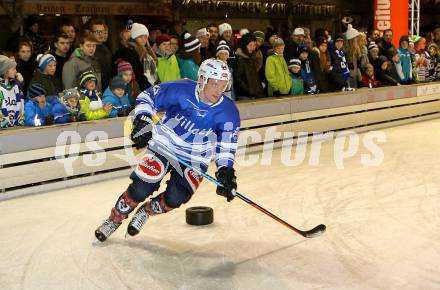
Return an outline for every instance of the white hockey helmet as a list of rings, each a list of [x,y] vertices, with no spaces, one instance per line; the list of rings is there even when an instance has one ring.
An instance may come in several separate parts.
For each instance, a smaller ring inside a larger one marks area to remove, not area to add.
[[[202,62],[199,68],[198,73],[198,79],[202,78],[202,84],[199,83],[199,89],[202,90],[210,78],[218,80],[224,80],[229,83],[231,76],[231,74],[227,65],[227,64],[220,60],[215,59],[211,58],[213,59],[208,59]]]

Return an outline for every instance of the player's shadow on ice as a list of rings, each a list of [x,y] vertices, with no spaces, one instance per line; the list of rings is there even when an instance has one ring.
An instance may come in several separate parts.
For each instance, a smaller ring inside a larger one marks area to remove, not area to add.
[[[175,263],[176,256],[182,264],[188,274],[192,273],[197,276],[226,278],[234,276],[237,267],[243,265],[247,264],[246,268],[252,269],[252,272],[263,272],[267,270],[259,268],[257,261],[280,253],[305,242],[305,239],[282,247],[275,248],[271,244],[237,240],[228,241],[227,244],[224,240],[205,244],[202,246],[181,240],[179,241],[148,237],[148,241],[133,238],[125,239],[118,239],[114,238],[105,242],[102,246],[111,246],[113,245],[122,246],[121,251],[127,252],[126,246],[132,251],[139,253],[137,250],[150,253],[149,258],[153,260],[160,259],[162,260],[167,259]],[[266,248],[273,248],[272,250],[262,252],[259,250],[259,254],[252,255],[256,249],[265,249]],[[237,257],[248,256],[247,258],[236,261]]]

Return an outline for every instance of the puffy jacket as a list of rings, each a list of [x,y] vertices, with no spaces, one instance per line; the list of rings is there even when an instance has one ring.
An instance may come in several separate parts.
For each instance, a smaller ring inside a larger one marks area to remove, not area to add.
[[[182,55],[181,55],[177,57],[177,59],[178,63],[181,77],[184,78],[193,79],[191,80],[197,81],[198,79],[198,71],[199,67],[194,61],[192,58],[188,58]]]
[[[41,126],[45,125],[45,120],[48,115],[52,115],[52,106],[51,104],[46,102],[46,104],[44,107],[40,107],[38,103],[32,99],[28,101],[27,101],[25,105],[25,125],[28,126]]]
[[[264,90],[259,79],[256,60],[252,57],[244,53],[240,47],[235,54],[238,56],[237,70],[235,74],[237,93],[238,96],[242,96],[256,98],[260,98],[264,97]]]
[[[105,104],[110,103],[112,104],[112,110],[109,115],[108,117],[111,118],[119,116],[127,116],[132,108],[127,92],[124,96],[120,97],[114,95],[109,86],[105,91],[102,98],[102,102]]]
[[[39,70],[37,70],[34,75],[34,76],[30,82],[30,86],[35,83],[41,84],[44,88],[46,91],[46,97],[52,97],[56,96],[56,98],[61,91],[62,91],[62,87],[61,84],[58,79],[54,76],[47,75],[43,73]]]
[[[94,108],[91,109],[90,105],[91,103],[89,97],[85,96],[82,100],[78,101],[80,102],[81,111],[85,114],[86,118],[86,120],[97,120],[106,118],[110,115],[102,108],[102,100],[100,99],[97,101],[92,101],[96,104],[100,103],[101,107],[94,110],[93,111]]]
[[[162,83],[164,82],[181,79],[181,77],[179,67],[176,56],[172,54],[169,58],[163,57],[158,57],[158,70],[157,68],[159,79]]]

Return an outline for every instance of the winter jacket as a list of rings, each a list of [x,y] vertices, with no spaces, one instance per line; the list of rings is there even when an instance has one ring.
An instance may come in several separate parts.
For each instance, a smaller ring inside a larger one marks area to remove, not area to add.
[[[160,82],[163,83],[169,81],[181,79],[181,76],[179,67],[176,56],[173,54],[172,56],[166,57],[158,56],[158,66],[157,70]]]
[[[287,64],[283,56],[275,54],[268,57],[266,61],[265,73],[268,84],[268,95],[273,97],[273,93],[278,91],[280,93],[284,95],[290,92],[291,85],[291,81],[289,72]]]
[[[308,59],[304,59],[306,60],[301,60],[301,78],[303,79],[304,83],[304,90],[309,93],[315,93],[317,88],[315,82],[314,75],[311,69],[310,62]]]
[[[329,76],[332,83],[334,89],[339,90],[346,86],[348,81],[350,78],[350,72],[347,65],[345,57],[345,53],[342,49],[338,51],[331,41],[329,44],[329,49],[331,61],[331,70]]]
[[[109,84],[111,79],[112,73],[112,54],[109,48],[104,44],[97,44],[96,46],[96,50],[94,56],[99,64],[101,69],[101,88],[106,88]]]
[[[85,114],[86,118],[86,120],[95,120],[104,119],[108,117],[109,115],[103,108],[103,103],[101,99],[99,97],[99,99],[95,101],[91,101],[89,97],[85,96],[84,95],[83,99],[80,99],[80,103],[81,111]]]
[[[320,92],[328,92],[329,90],[329,72],[326,70],[322,70],[321,68],[320,61],[321,53],[319,49],[315,47],[312,51],[309,56],[311,68],[315,79],[315,82]],[[329,61],[330,62],[330,56],[327,51],[328,62]],[[330,63],[328,65],[328,69],[330,69]]]
[[[427,82],[429,79],[429,73],[428,69],[429,65],[429,61],[426,57],[425,52],[420,52],[422,53],[416,53],[415,56],[415,62],[416,78],[418,82]]]
[[[390,75],[396,80],[400,83],[403,81],[404,77],[403,69],[402,68],[402,64],[399,59],[399,61],[396,63],[390,60]]]
[[[24,101],[23,94],[20,90],[18,85],[15,81],[7,82],[0,78],[0,128],[4,128],[24,125]]]
[[[192,58],[185,57],[184,55],[179,55],[177,58],[181,78],[187,78],[196,81],[198,80],[198,71],[199,67],[194,61]]]
[[[119,116],[128,116],[132,108],[129,98],[127,94],[121,97],[114,95],[109,86],[105,91],[103,95],[102,101],[104,105],[105,104],[111,103],[112,105],[112,110],[109,115],[108,118],[113,118]]]
[[[45,125],[46,117],[50,115],[52,115],[52,106],[51,104],[46,102],[45,106],[44,107],[40,107],[38,103],[35,100],[31,99],[26,102],[25,107],[25,125],[35,127],[39,126],[43,126]]]
[[[95,57],[85,56],[79,48],[75,49],[70,58],[64,65],[62,74],[63,84],[64,89],[68,89],[76,87],[79,87],[79,77],[80,73],[90,69],[95,73],[98,80],[97,85],[97,89],[101,92],[101,70],[100,66]]]
[[[398,50],[399,58],[401,62],[404,78],[402,79],[402,83],[410,83],[412,80],[412,76],[413,74],[412,69],[411,56],[408,50],[407,49],[399,48]]]
[[[60,98],[60,99],[54,106],[53,104],[52,113],[54,117],[54,122],[58,124],[62,124],[67,123],[74,121],[82,121],[86,120],[85,114],[81,111],[79,102],[77,108],[73,109],[69,106],[67,102],[63,102],[62,98]]]
[[[135,49],[135,44],[129,41],[127,46],[121,46],[116,52],[113,57],[113,62],[119,59],[123,59],[124,61],[128,62],[132,65],[133,71],[135,78],[139,85],[141,92],[148,88],[159,82],[159,78],[157,74],[157,69],[156,64],[153,58],[149,55],[141,61],[139,56]],[[116,72],[116,65],[114,70]]]
[[[437,73],[438,58],[436,56],[432,56],[428,53],[430,52],[425,51],[425,57],[428,61],[427,72],[427,80],[429,81],[433,81],[436,79]]]
[[[260,98],[264,97],[264,91],[260,81],[259,76],[257,70],[257,64],[255,59],[251,56],[244,53],[240,47],[235,54],[238,56],[237,70],[235,74],[235,79],[236,81],[235,86],[237,90],[237,95],[242,96],[254,98]]]
[[[303,95],[304,93],[304,83],[301,77],[301,73],[295,74],[291,72],[290,73],[290,74],[292,82],[290,93],[290,95]]]
[[[30,83],[30,86],[35,83],[37,83],[42,85],[46,91],[46,98],[51,97],[50,99],[53,99],[53,96],[57,98],[59,93],[63,90],[62,89],[61,84],[58,79],[54,76],[47,75],[43,73],[39,70],[38,69],[35,73],[33,78]]]
[[[21,73],[24,79],[24,83],[22,84],[21,89],[23,92],[27,92],[29,85],[29,84],[33,77],[35,70],[35,59],[36,58],[32,57],[26,62],[24,61],[19,58],[17,58],[17,66],[16,68],[19,73]]]
[[[368,75],[364,74],[363,74],[360,82],[363,87],[375,88],[380,86],[380,82],[373,76],[374,77],[369,77]]]

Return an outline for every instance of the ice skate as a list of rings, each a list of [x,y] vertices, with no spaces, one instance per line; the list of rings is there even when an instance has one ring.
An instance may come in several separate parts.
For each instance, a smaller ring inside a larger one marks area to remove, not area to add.
[[[129,224],[127,228],[127,234],[131,236],[134,236],[138,234],[143,226],[147,220],[149,216],[146,211],[145,208],[145,204],[144,204],[137,210]]]
[[[104,242],[112,233],[116,231],[116,230],[121,224],[121,222],[117,223],[116,223],[109,218],[107,219],[106,219],[100,227],[95,230],[95,235],[97,239],[101,242]]]

